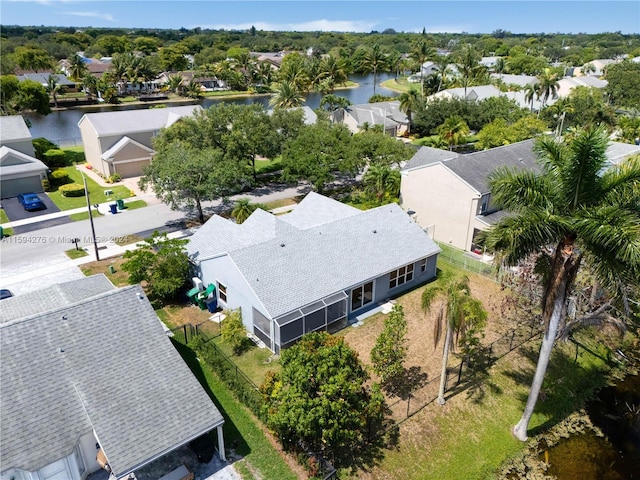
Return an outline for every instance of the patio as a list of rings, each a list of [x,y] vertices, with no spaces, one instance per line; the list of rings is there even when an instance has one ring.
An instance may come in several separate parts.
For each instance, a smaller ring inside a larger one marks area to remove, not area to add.
[[[198,459],[196,454],[188,445],[184,445],[147,465],[146,465],[135,472],[135,479],[140,480],[158,480],[167,474],[184,464],[194,473],[194,480],[240,480],[241,478],[230,464],[220,460],[215,453],[209,463],[201,463]],[[109,473],[105,470],[101,469],[89,475],[86,480],[110,480]]]

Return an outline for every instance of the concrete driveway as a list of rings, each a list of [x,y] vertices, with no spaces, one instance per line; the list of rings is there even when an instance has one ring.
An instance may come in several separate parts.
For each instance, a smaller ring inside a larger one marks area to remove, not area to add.
[[[47,208],[45,209],[34,211],[26,211],[19,202],[17,197],[8,198],[2,200],[2,207],[10,221],[15,221],[19,220],[36,218],[36,217],[53,213],[60,211],[60,210],[48,196],[44,193],[38,193],[37,195]]]

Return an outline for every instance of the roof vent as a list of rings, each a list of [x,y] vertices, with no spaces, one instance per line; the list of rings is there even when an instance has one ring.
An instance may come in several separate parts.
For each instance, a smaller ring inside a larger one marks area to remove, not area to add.
[[[280,244],[281,247],[285,247],[285,244],[283,243]]]
[[[144,299],[144,295],[140,292],[139,293],[138,291],[137,296],[139,300],[143,300]]]
[[[64,348],[60,348],[59,351],[60,353],[64,353],[65,352]]]
[[[67,318],[68,318],[66,314],[63,314],[61,318],[63,320],[67,320]]]
[[[376,234],[377,232],[377,230],[373,230],[373,233]]]

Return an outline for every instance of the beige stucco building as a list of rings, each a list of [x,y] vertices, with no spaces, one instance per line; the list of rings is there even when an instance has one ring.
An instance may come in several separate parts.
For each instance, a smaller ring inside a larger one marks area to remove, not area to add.
[[[148,165],[155,153],[152,143],[153,138],[159,134],[162,128],[167,128],[184,116],[189,116],[202,109],[199,105],[178,107],[93,113],[85,114],[78,123],[85,151],[86,161],[98,172],[106,177],[117,173],[123,178],[140,176],[145,166]]]

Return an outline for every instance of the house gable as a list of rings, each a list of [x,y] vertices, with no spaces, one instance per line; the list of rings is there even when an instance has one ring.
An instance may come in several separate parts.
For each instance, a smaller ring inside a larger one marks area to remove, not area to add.
[[[104,160],[110,162],[124,161],[134,159],[147,159],[151,157],[155,154],[154,150],[126,136],[125,136],[110,148],[104,152],[100,157]]]
[[[0,174],[3,179],[12,178],[18,178],[26,175],[43,174],[49,169],[42,161],[6,146],[0,148]]]

